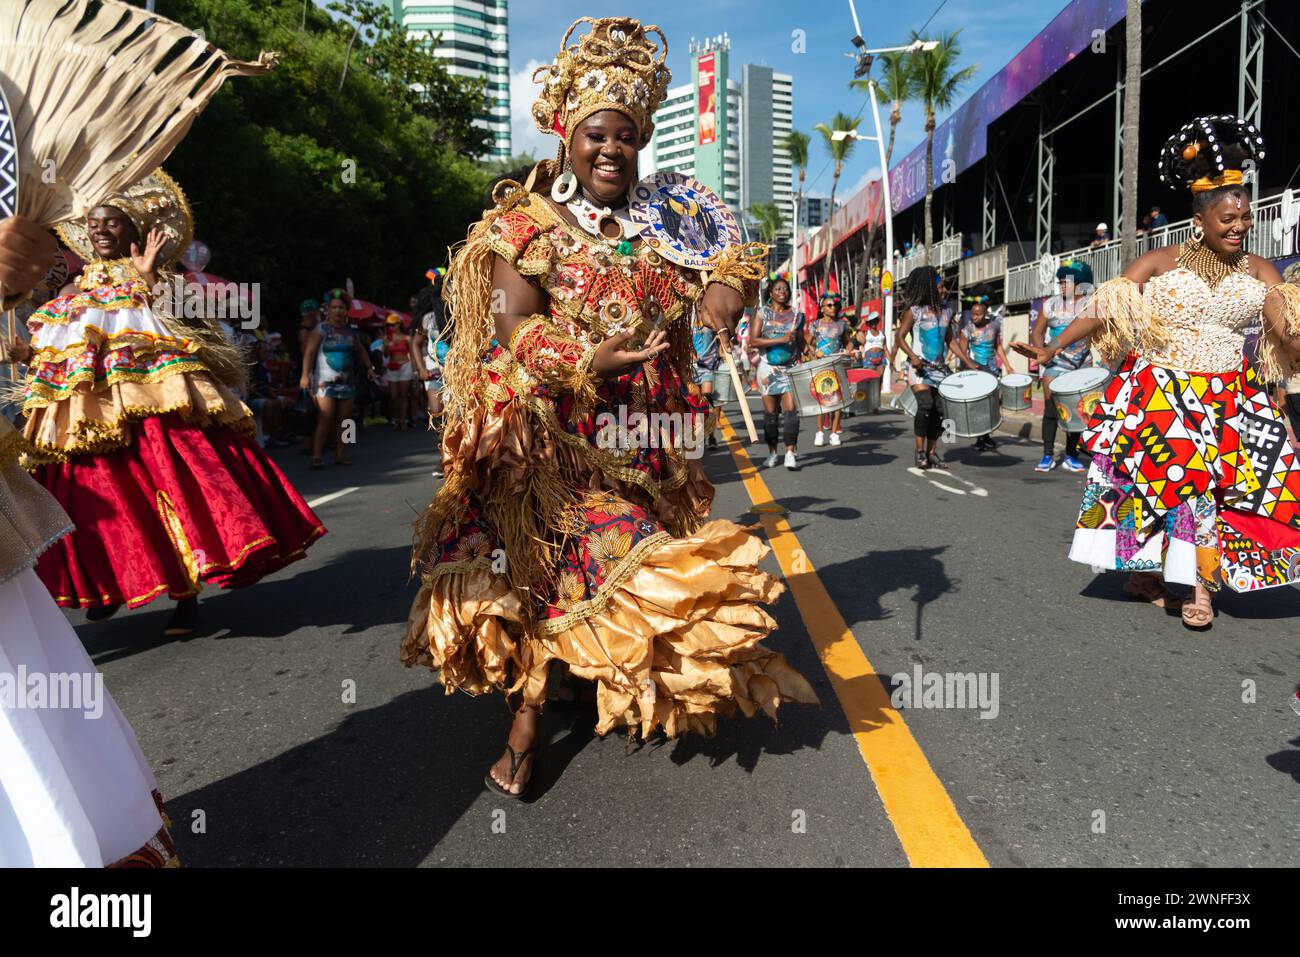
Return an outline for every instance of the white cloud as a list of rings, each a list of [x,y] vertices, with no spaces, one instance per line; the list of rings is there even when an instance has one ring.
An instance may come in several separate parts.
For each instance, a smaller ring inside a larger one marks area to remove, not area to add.
[[[856,194],[865,187],[870,181],[881,179],[881,169],[878,165],[873,167],[863,174],[855,184],[846,192],[843,191],[837,192],[837,200],[842,196],[846,199],[851,196]]]
[[[510,89],[512,150],[516,154],[531,153],[538,159],[553,157],[558,141],[551,135],[542,133],[535,127],[530,110],[540,88],[531,78],[536,67],[543,65],[541,60],[530,59],[524,68],[511,74]]]

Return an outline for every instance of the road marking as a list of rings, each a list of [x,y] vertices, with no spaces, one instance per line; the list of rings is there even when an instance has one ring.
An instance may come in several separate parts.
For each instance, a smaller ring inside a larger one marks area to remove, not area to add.
[[[967,494],[966,490],[956,488],[940,483],[932,477],[930,472],[914,466],[906,468],[908,472],[918,477],[926,479],[932,486],[953,494],[963,495]],[[961,478],[949,471],[943,472],[946,478],[962,483],[969,489],[969,494],[980,497],[988,497],[988,491],[967,480]]]
[[[342,497],[353,492],[358,491],[361,487],[348,487],[315,499],[307,503],[308,507],[313,509]]]
[[[841,706],[882,803],[910,864],[916,867],[988,867],[988,863],[899,712],[893,708],[884,686],[817,574],[784,515],[768,510],[776,503],[725,415],[719,420],[744,485],[757,512],[809,634]]]

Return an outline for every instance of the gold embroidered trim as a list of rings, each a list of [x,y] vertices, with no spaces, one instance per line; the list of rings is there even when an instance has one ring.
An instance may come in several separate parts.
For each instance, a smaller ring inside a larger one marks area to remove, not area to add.
[[[128,346],[141,356],[158,351],[158,343],[178,346],[173,350],[192,354],[199,351],[200,345],[193,340],[129,329],[119,333],[110,334],[97,327],[89,325],[85,329],[100,334],[96,340],[86,339],[60,349],[44,346],[38,347],[29,366],[35,368],[42,364],[50,364],[81,356],[92,345],[99,347],[107,346],[106,352],[112,352]],[[148,346],[148,349],[138,349],[140,345]]]
[[[183,403],[166,408],[124,407],[118,419],[110,424],[81,418],[69,427],[68,434],[89,433],[92,437],[74,441],[65,448],[28,440],[29,450],[23,458],[23,465],[30,471],[43,464],[67,462],[72,456],[86,454],[101,454],[130,445],[132,438],[124,427],[143,419],[178,411],[188,423],[206,422],[244,434],[254,434],[256,425],[252,412],[245,407],[241,417],[229,423],[218,423],[218,418],[229,414],[225,404],[210,406],[202,416],[195,414],[191,404]]]
[[[156,494],[156,506],[177,557],[185,570],[192,589],[198,590],[201,572],[193,550],[189,543],[181,521],[170,498],[164,490],[158,490]]]
[[[28,382],[29,394],[23,404],[24,414],[34,409],[45,408],[67,400],[77,394],[76,386],[84,382],[92,384],[91,394],[101,392],[122,381],[140,385],[156,384],[177,375],[191,375],[197,372],[209,372],[200,360],[188,355],[163,368],[140,372],[130,369],[114,369],[103,379],[96,379],[94,369],[81,369],[68,378],[64,388],[55,389],[39,379]]]
[[[552,635],[567,629],[577,622],[582,621],[601,613],[615,590],[621,587],[630,576],[642,566],[646,552],[673,538],[667,531],[660,531],[644,538],[634,546],[602,583],[594,597],[574,604],[560,617],[546,619],[538,624],[536,631],[539,636]]]

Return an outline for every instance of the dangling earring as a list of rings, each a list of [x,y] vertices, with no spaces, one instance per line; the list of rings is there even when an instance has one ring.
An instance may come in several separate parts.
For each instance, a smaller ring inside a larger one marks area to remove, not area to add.
[[[1199,243],[1203,239],[1204,233],[1203,227],[1196,225],[1191,231],[1192,238]]]
[[[566,204],[572,199],[578,188],[578,182],[575,175],[572,171],[570,162],[566,157],[565,164],[565,170],[556,179],[551,188],[550,197],[558,204]]]

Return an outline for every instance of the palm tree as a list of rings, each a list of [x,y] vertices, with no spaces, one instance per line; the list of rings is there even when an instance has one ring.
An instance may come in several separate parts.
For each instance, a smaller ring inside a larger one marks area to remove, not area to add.
[[[933,227],[931,215],[933,194],[933,136],[936,125],[936,112],[951,107],[961,87],[971,79],[978,68],[975,64],[958,70],[956,65],[961,53],[958,39],[960,29],[950,34],[941,34],[936,49],[916,53],[914,62],[916,71],[917,95],[924,102],[926,117],[926,178],[924,250],[926,264],[930,264],[930,250],[933,243]],[[928,40],[913,32],[913,41]]]
[[[833,219],[835,211],[835,195],[843,164],[852,152],[857,140],[847,135],[838,139],[833,136],[837,132],[855,132],[860,121],[841,112],[837,112],[830,125],[824,123],[816,125],[815,129],[822,134],[828,151],[834,162],[833,184],[830,199],[830,213],[825,227],[828,231],[827,260],[827,272],[829,276],[834,237],[833,230]]]
[[[1123,106],[1123,167],[1121,221],[1118,225],[1121,237],[1121,264],[1132,262],[1136,255],[1139,125],[1139,117],[1142,58],[1141,44],[1142,24],[1141,0],[1127,0],[1125,44],[1126,71]]]
[[[787,134],[784,144],[793,165],[799,171],[799,187],[794,212],[791,269],[794,286],[792,293],[797,292],[799,263],[798,265],[799,222],[802,215],[802,199],[809,153],[810,137],[801,131],[794,130]],[[792,297],[792,302],[796,303],[797,309],[798,297]]]
[[[882,78],[875,86],[876,94],[881,102],[890,105],[890,129],[888,142],[885,152],[885,174],[891,165],[897,125],[901,122],[903,104],[916,96],[917,81],[915,64],[905,51],[880,55]],[[855,284],[857,292],[857,306],[855,318],[860,316],[862,303],[867,293],[867,273],[878,230],[874,220],[870,226],[862,257],[859,262]],[[865,78],[849,82],[852,89],[869,92],[872,84]]]
[[[757,224],[761,242],[769,246],[768,262],[767,267],[770,272],[772,265],[772,257],[776,237],[784,223],[784,217],[779,206],[773,202],[766,203],[752,203],[748,209],[750,216]]]

